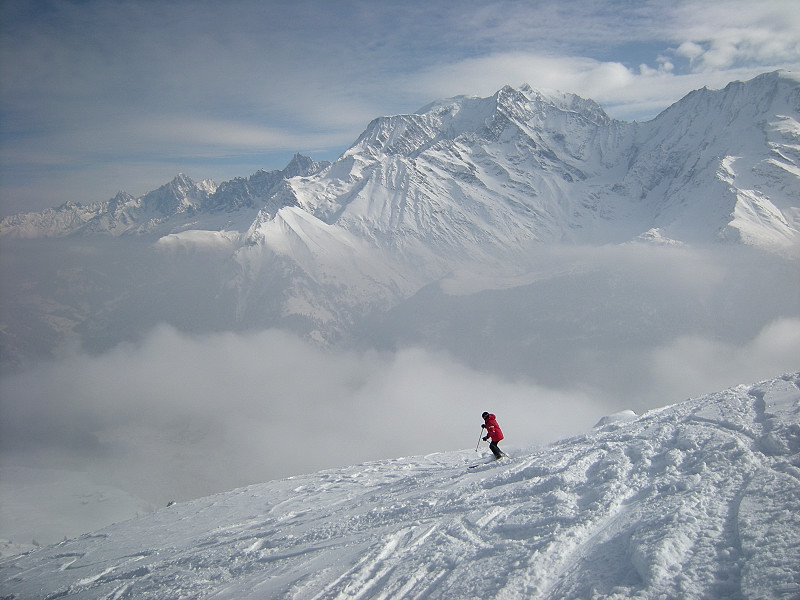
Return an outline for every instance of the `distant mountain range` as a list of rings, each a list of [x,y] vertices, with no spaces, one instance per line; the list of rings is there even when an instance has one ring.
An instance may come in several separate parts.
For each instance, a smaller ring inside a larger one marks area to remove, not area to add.
[[[69,202],[40,212],[20,214],[4,218],[0,224],[0,235],[21,238],[56,237],[102,233],[114,236],[171,232],[198,224],[196,220],[201,216],[205,221],[203,226],[215,226],[216,220],[225,225],[224,215],[249,209],[272,208],[274,212],[281,207],[274,203],[280,197],[285,180],[294,177],[311,175],[327,167],[329,162],[317,163],[307,157],[297,154],[283,170],[267,171],[261,170],[247,178],[238,177],[218,185],[209,179],[198,183],[181,173],[167,184],[138,198],[122,191],[109,200],[85,205]]]
[[[104,233],[113,235],[177,233],[188,229],[215,230],[231,228],[231,213],[248,212],[250,226],[241,228],[247,242],[264,241],[267,223],[293,221],[286,213],[302,213],[319,227],[340,229],[374,246],[391,250],[414,247],[479,255],[493,247],[508,249],[536,240],[599,243],[620,242],[639,237],[695,242],[732,241],[776,249],[796,245],[800,236],[800,154],[799,145],[800,80],[796,75],[774,72],[718,90],[696,90],[647,123],[626,123],[610,119],[598,104],[571,94],[539,92],[527,86],[503,88],[490,98],[460,97],[432,103],[415,114],[376,118],[350,149],[331,165],[296,155],[283,171],[262,171],[217,185],[210,181],[195,182],[183,175],[137,199],[123,192],[107,201],[85,205],[68,203],[53,209],[7,217],[0,224],[0,236],[47,237]]]
[[[531,249],[551,245],[594,246],[633,243],[664,245],[730,244],[757,248],[794,260],[800,244],[800,76],[776,71],[717,90],[697,89],[647,123],[612,120],[597,103],[572,94],[505,87],[489,98],[459,97],[435,102],[412,114],[381,117],[371,122],[356,142],[333,163],[319,163],[297,154],[284,170],[258,173],[222,183],[195,182],[183,175],[138,199],[122,192],[110,200],[86,205],[70,203],[40,212],[13,215],[0,221],[0,235],[5,239],[55,238],[83,244],[125,239],[145,242],[162,257],[137,272],[120,244],[107,252],[120,254],[115,268],[68,264],[50,276],[62,284],[29,281],[8,301],[28,315],[47,313],[36,339],[67,337],[78,331],[84,345],[89,337],[102,346],[114,343],[121,329],[140,330],[142,305],[156,307],[146,323],[165,321],[192,329],[285,326],[325,343],[344,337],[368,314],[390,310],[444,276],[480,265],[500,265],[523,272]],[[198,252],[213,252],[214,261],[163,271],[163,256],[188,256]],[[192,289],[193,299],[179,311],[173,298]],[[3,329],[15,348],[28,333]]]

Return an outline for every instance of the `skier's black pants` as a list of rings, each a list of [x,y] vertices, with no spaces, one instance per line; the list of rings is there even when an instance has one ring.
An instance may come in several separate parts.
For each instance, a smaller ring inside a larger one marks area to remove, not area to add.
[[[500,459],[503,455],[502,451],[500,450],[498,446],[498,442],[492,441],[489,445],[489,449],[491,450],[494,455],[496,459]]]

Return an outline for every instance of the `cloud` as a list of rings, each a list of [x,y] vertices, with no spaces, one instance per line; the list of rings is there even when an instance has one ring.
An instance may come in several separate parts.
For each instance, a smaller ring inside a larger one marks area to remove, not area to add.
[[[451,64],[434,66],[418,76],[414,84],[433,98],[468,93],[478,95],[490,95],[507,84],[516,85],[530,83],[538,88],[574,91],[589,97],[607,95],[607,90],[626,85],[632,80],[633,74],[621,64],[613,62],[602,62],[581,57],[559,57],[533,53],[509,52],[467,59]]]
[[[140,344],[125,344],[99,356],[79,355],[1,380],[3,466],[21,465],[86,471],[98,482],[113,485],[160,506],[170,499],[186,499],[270,479],[378,459],[471,448],[479,441],[480,413],[487,409],[498,414],[506,435],[505,447],[512,450],[547,443],[588,430],[602,416],[627,408],[646,410],[740,383],[747,383],[797,368],[793,361],[800,353],[800,318],[776,319],[742,347],[696,335],[682,336],[639,357],[646,369],[638,373],[636,360],[614,366],[614,372],[650,389],[650,399],[623,396],[605,400],[591,370],[577,371],[558,387],[469,367],[446,352],[410,347],[393,352],[324,351],[290,334],[273,330],[247,334],[226,333],[190,336],[165,325],[155,329]],[[604,348],[618,361],[625,358],[613,348]]]
[[[682,336],[653,351],[650,361],[650,369],[655,385],[672,391],[676,398],[692,397],[730,387],[735,382],[746,384],[771,376],[796,371],[800,366],[797,359],[800,355],[800,318],[779,318],[768,324],[750,341],[741,345],[727,343],[694,335]]]
[[[456,28],[464,36],[482,41],[491,36],[495,42],[482,44],[482,51],[446,55],[411,74],[411,87],[426,91],[433,97],[467,94],[488,95],[506,84],[530,83],[533,87],[574,92],[601,102],[613,116],[627,120],[650,118],[692,90],[705,86],[722,87],[735,79],[749,79],[767,70],[800,68],[800,17],[792,4],[778,1],[755,4],[736,1],[712,4],[689,1],[671,5],[655,2],[640,2],[635,9],[612,2],[538,4],[534,9],[527,5],[507,5],[500,15],[493,6],[467,14]]]
[[[689,60],[692,70],[702,72],[733,69],[756,65],[763,69],[769,65],[791,63],[796,66],[800,61],[800,14],[793,3],[775,0],[756,4],[748,2],[734,1],[711,3],[684,3],[676,8],[676,28],[672,34],[680,41],[676,54]]]
[[[467,448],[478,439],[481,411],[492,410],[506,418],[509,443],[519,445],[545,442],[592,425],[591,402],[584,394],[507,381],[469,369],[443,354],[412,348],[391,354],[323,351],[291,335],[275,331],[243,335],[229,333],[188,337],[165,325],[153,331],[141,344],[123,345],[98,357],[80,355],[1,381],[3,416],[2,446],[4,463],[86,470],[103,480],[160,505],[171,498],[198,496],[272,478],[382,458]],[[575,410],[587,421],[575,418]]]
[[[83,333],[86,350],[0,378],[0,458],[3,466],[36,466],[87,471],[96,481],[121,488],[156,505],[289,475],[377,459],[475,448],[483,410],[496,412],[507,436],[504,446],[511,450],[554,441],[589,429],[600,417],[626,409],[641,411],[796,369],[800,346],[797,265],[752,250],[730,246],[669,248],[629,245],[594,248],[537,246],[525,253],[530,263],[503,270],[489,265],[458,272],[442,287],[431,286],[361,332],[362,350],[324,350],[285,332],[218,333],[230,325],[215,298],[214,272],[228,254],[210,252],[225,240],[185,239],[180,234],[164,244],[198,243],[207,250],[197,253],[153,254],[146,243],[132,239],[90,243],[78,240],[66,247],[19,246],[19,254],[4,253],[19,288],[38,287],[39,294],[63,294],[64,276],[53,275],[65,264],[71,283],[86,291],[86,307],[98,316]],[[23,332],[41,332],[24,309],[11,315]],[[132,295],[127,302],[94,286],[123,283]],[[168,325],[151,326],[165,320],[206,333],[185,334]],[[170,282],[169,294],[159,290],[158,281]],[[19,308],[29,295],[6,303]],[[84,274],[73,269],[77,255]]]

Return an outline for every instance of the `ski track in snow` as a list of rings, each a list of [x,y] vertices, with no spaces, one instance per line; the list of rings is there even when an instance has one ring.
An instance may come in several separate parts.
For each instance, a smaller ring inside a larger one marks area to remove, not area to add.
[[[256,485],[179,505],[69,541],[0,562],[0,598],[208,598],[221,599],[270,598],[314,599],[465,598],[800,598],[800,372],[753,386],[743,386],[651,412],[630,421],[611,421],[589,433],[537,450],[514,449],[514,457],[473,470],[475,452],[464,451],[376,462]]]

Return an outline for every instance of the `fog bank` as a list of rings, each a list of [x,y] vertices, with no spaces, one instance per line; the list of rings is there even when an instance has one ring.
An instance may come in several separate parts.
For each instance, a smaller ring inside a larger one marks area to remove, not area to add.
[[[482,410],[495,411],[504,429],[507,448],[547,443],[589,429],[601,416],[634,406],[637,411],[681,400],[686,387],[723,386],[767,377],[771,373],[789,371],[800,352],[800,319],[775,320],[746,345],[735,347],[689,336],[655,349],[645,360],[652,369],[636,377],[649,379],[653,397],[607,399],[578,371],[570,385],[555,389],[525,377],[510,379],[466,366],[448,354],[413,347],[391,352],[324,351],[288,333],[271,330],[249,334],[185,335],[169,326],[158,327],[139,344],[125,344],[99,356],[80,354],[2,379],[2,464],[84,470],[99,482],[110,483],[158,505],[275,478],[376,459],[474,447],[478,441]]]

